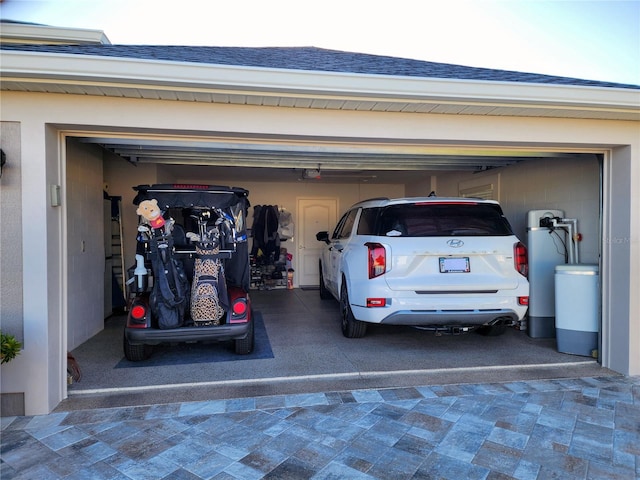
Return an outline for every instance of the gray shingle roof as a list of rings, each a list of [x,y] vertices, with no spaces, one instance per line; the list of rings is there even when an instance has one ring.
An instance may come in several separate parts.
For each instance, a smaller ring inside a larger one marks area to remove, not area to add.
[[[58,45],[4,44],[0,49],[79,55],[90,55],[111,57],[198,63],[205,64],[243,66],[314,71],[319,71],[448,79],[583,86],[608,87],[640,89],[639,85],[633,85],[494,69],[472,67],[386,56],[330,50],[311,47],[217,47],[195,46],[131,45]]]

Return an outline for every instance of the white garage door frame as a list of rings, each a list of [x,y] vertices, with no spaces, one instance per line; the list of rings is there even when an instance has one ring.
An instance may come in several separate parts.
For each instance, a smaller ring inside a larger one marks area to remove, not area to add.
[[[66,396],[66,376],[65,363],[68,303],[67,274],[65,270],[68,244],[64,208],[50,209],[49,188],[51,184],[62,184],[63,206],[66,195],[66,155],[65,148],[66,132],[49,125],[42,131],[42,124],[32,122],[23,124],[21,135],[30,140],[22,142],[23,169],[29,167],[28,177],[22,183],[24,203],[23,223],[36,217],[43,207],[48,208],[46,226],[33,224],[26,227],[23,242],[24,255],[33,255],[47,263],[32,271],[33,261],[24,261],[24,291],[32,294],[34,290],[49,292],[45,318],[34,322],[41,314],[42,305],[25,301],[25,338],[36,338],[43,349],[39,352],[29,351],[24,354],[25,362],[36,373],[44,357],[48,368],[36,374],[39,379],[38,393],[12,370],[3,368],[5,379],[18,385],[25,385],[28,414],[47,412]],[[604,157],[602,186],[603,192],[602,232],[601,236],[602,324],[603,341],[602,350],[602,366],[624,374],[640,371],[640,359],[631,344],[640,344],[640,328],[637,322],[632,321],[631,312],[640,311],[640,298],[631,292],[640,291],[639,277],[630,273],[638,270],[638,266],[630,263],[638,260],[632,232],[637,232],[639,220],[631,214],[639,211],[640,200],[637,192],[632,192],[632,184],[638,176],[632,149],[639,146],[635,144],[612,148],[605,146],[598,148],[591,146],[588,151],[602,153]],[[52,243],[48,246],[42,245],[42,235],[31,236],[32,231],[45,232]],[[47,172],[34,168],[34,159],[46,166]],[[81,128],[73,132],[74,136],[92,133]],[[544,144],[544,150],[553,149],[553,144]],[[568,151],[567,145],[558,145],[559,150]],[[569,148],[579,153],[580,148]]]
[[[585,149],[575,148],[575,153],[599,153],[604,157],[602,180],[601,256],[602,306],[602,340],[601,361],[603,366],[624,373],[629,370],[629,347],[625,331],[631,333],[633,327],[630,323],[630,312],[626,302],[612,301],[615,293],[620,291],[625,276],[624,272],[629,270],[630,246],[629,222],[625,222],[624,217],[629,218],[629,205],[624,203],[624,199],[629,197],[631,192],[620,191],[620,183],[629,183],[631,154],[624,147],[615,151],[611,149]],[[62,295],[61,316],[63,320],[63,329],[60,336],[61,341],[66,347],[66,320],[68,312],[67,297],[67,275],[65,270],[62,275]],[[63,268],[66,264],[67,258],[66,217],[63,221],[63,228],[61,256]],[[62,179],[66,178],[66,162],[64,148],[66,134],[61,134],[60,147]],[[558,150],[567,151],[566,145],[554,147],[546,144],[544,151]],[[96,135],[95,131],[85,133],[75,130],[71,136]],[[63,388],[66,390],[66,382]]]
[[[632,197],[631,180],[633,178],[631,146],[603,150],[602,187],[601,255],[600,267],[601,293],[601,337],[602,345],[600,358],[602,366],[624,374],[638,371],[640,367],[640,352],[631,352],[631,345],[634,338],[636,346],[640,344],[640,326],[638,321],[633,321],[631,312],[639,312],[638,295],[631,292],[639,292],[638,275],[631,275],[633,268],[637,272],[640,267],[637,261],[633,265],[632,238],[632,223],[639,221],[631,215],[632,207],[629,198],[638,203],[638,192]],[[636,284],[631,286],[629,279]]]

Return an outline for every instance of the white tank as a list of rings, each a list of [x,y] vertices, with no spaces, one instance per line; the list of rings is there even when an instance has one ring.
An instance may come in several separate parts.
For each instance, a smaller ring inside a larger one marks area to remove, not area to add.
[[[555,319],[557,346],[559,352],[585,356],[592,356],[598,350],[598,336],[600,320],[600,303],[599,270],[598,265],[580,264],[556,265],[555,272],[555,301],[556,315]]]
[[[532,210],[527,213],[527,240],[529,271],[528,279],[530,286],[527,332],[529,336],[536,338],[555,338],[555,296],[554,279],[555,267],[560,264],[565,264],[565,248],[563,244],[565,234],[563,230],[552,231],[548,228],[540,225],[542,219],[555,217],[563,218],[564,212],[560,210]]]

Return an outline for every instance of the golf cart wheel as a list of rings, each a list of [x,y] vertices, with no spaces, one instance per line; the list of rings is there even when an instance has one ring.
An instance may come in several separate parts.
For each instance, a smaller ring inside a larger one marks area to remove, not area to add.
[[[319,290],[320,298],[324,300],[333,298],[333,296],[329,290],[326,287],[324,283],[324,279],[322,271],[322,267],[320,263],[319,268]]]
[[[246,355],[252,352],[254,347],[254,337],[255,335],[253,318],[250,323],[250,327],[247,336],[243,339],[235,340],[235,353],[239,355]]]
[[[123,335],[123,346],[125,358],[130,361],[135,362],[144,360],[150,357],[152,350],[152,346],[148,345],[134,345],[130,344],[126,336],[127,335]]]
[[[348,338],[360,338],[365,335],[367,326],[366,322],[359,321],[354,317],[350,306],[346,284],[345,280],[343,279],[341,290],[340,302],[341,320],[342,334]]]

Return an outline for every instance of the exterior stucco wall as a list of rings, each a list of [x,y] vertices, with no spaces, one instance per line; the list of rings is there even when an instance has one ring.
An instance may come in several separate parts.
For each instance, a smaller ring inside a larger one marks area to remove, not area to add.
[[[222,135],[226,132],[261,134],[322,136],[333,139],[343,137],[419,139],[429,143],[474,146],[530,146],[534,148],[562,148],[566,151],[588,150],[609,152],[609,179],[605,184],[604,238],[628,238],[625,244],[612,244],[604,257],[602,277],[606,299],[603,321],[610,334],[609,353],[604,355],[604,365],[625,374],[640,374],[640,329],[636,312],[640,311],[640,279],[637,274],[640,257],[640,141],[637,122],[477,116],[334,111],[169,101],[143,100],[50,94],[3,92],[1,103],[3,120],[23,123],[21,147],[30,175],[22,180],[23,253],[25,285],[33,292],[47,292],[44,299],[24,304],[25,352],[13,366],[23,372],[36,372],[33,376],[8,379],[26,392],[27,414],[44,413],[51,410],[64,396],[63,356],[66,346],[62,281],[66,282],[59,259],[66,237],[60,209],[49,206],[48,185],[60,182],[60,132],[87,131],[194,135],[208,132]],[[44,224],[33,220],[44,216]]]
[[[3,332],[14,335],[19,342],[24,341],[23,328],[22,250],[22,217],[21,180],[20,125],[16,122],[0,122],[0,147],[5,154],[7,163],[3,169],[0,181],[0,223],[2,227],[0,231],[0,304],[3,308],[0,312],[0,326]]]
[[[12,335],[24,345],[23,279],[22,242],[22,195],[21,182],[22,170],[21,147],[21,131],[19,122],[0,122],[0,147],[7,157],[0,181],[0,326],[3,333]],[[1,409],[5,415],[15,415],[24,414],[24,387],[10,380],[20,374],[19,361],[15,360],[3,365],[0,377]]]
[[[39,108],[36,104],[7,109],[2,95],[0,109],[4,122],[20,123],[20,160],[22,174],[20,178],[21,202],[21,230],[18,237],[21,241],[23,331],[24,335],[23,350],[17,358],[1,367],[2,392],[24,392],[24,410],[26,414],[46,413],[52,410],[64,396],[66,391],[66,340],[63,336],[63,303],[62,286],[63,272],[61,258],[62,210],[58,207],[52,207],[50,200],[50,185],[61,185],[61,179],[59,158],[60,147],[55,130],[48,129],[42,120]],[[0,307],[4,311],[4,301]]]

